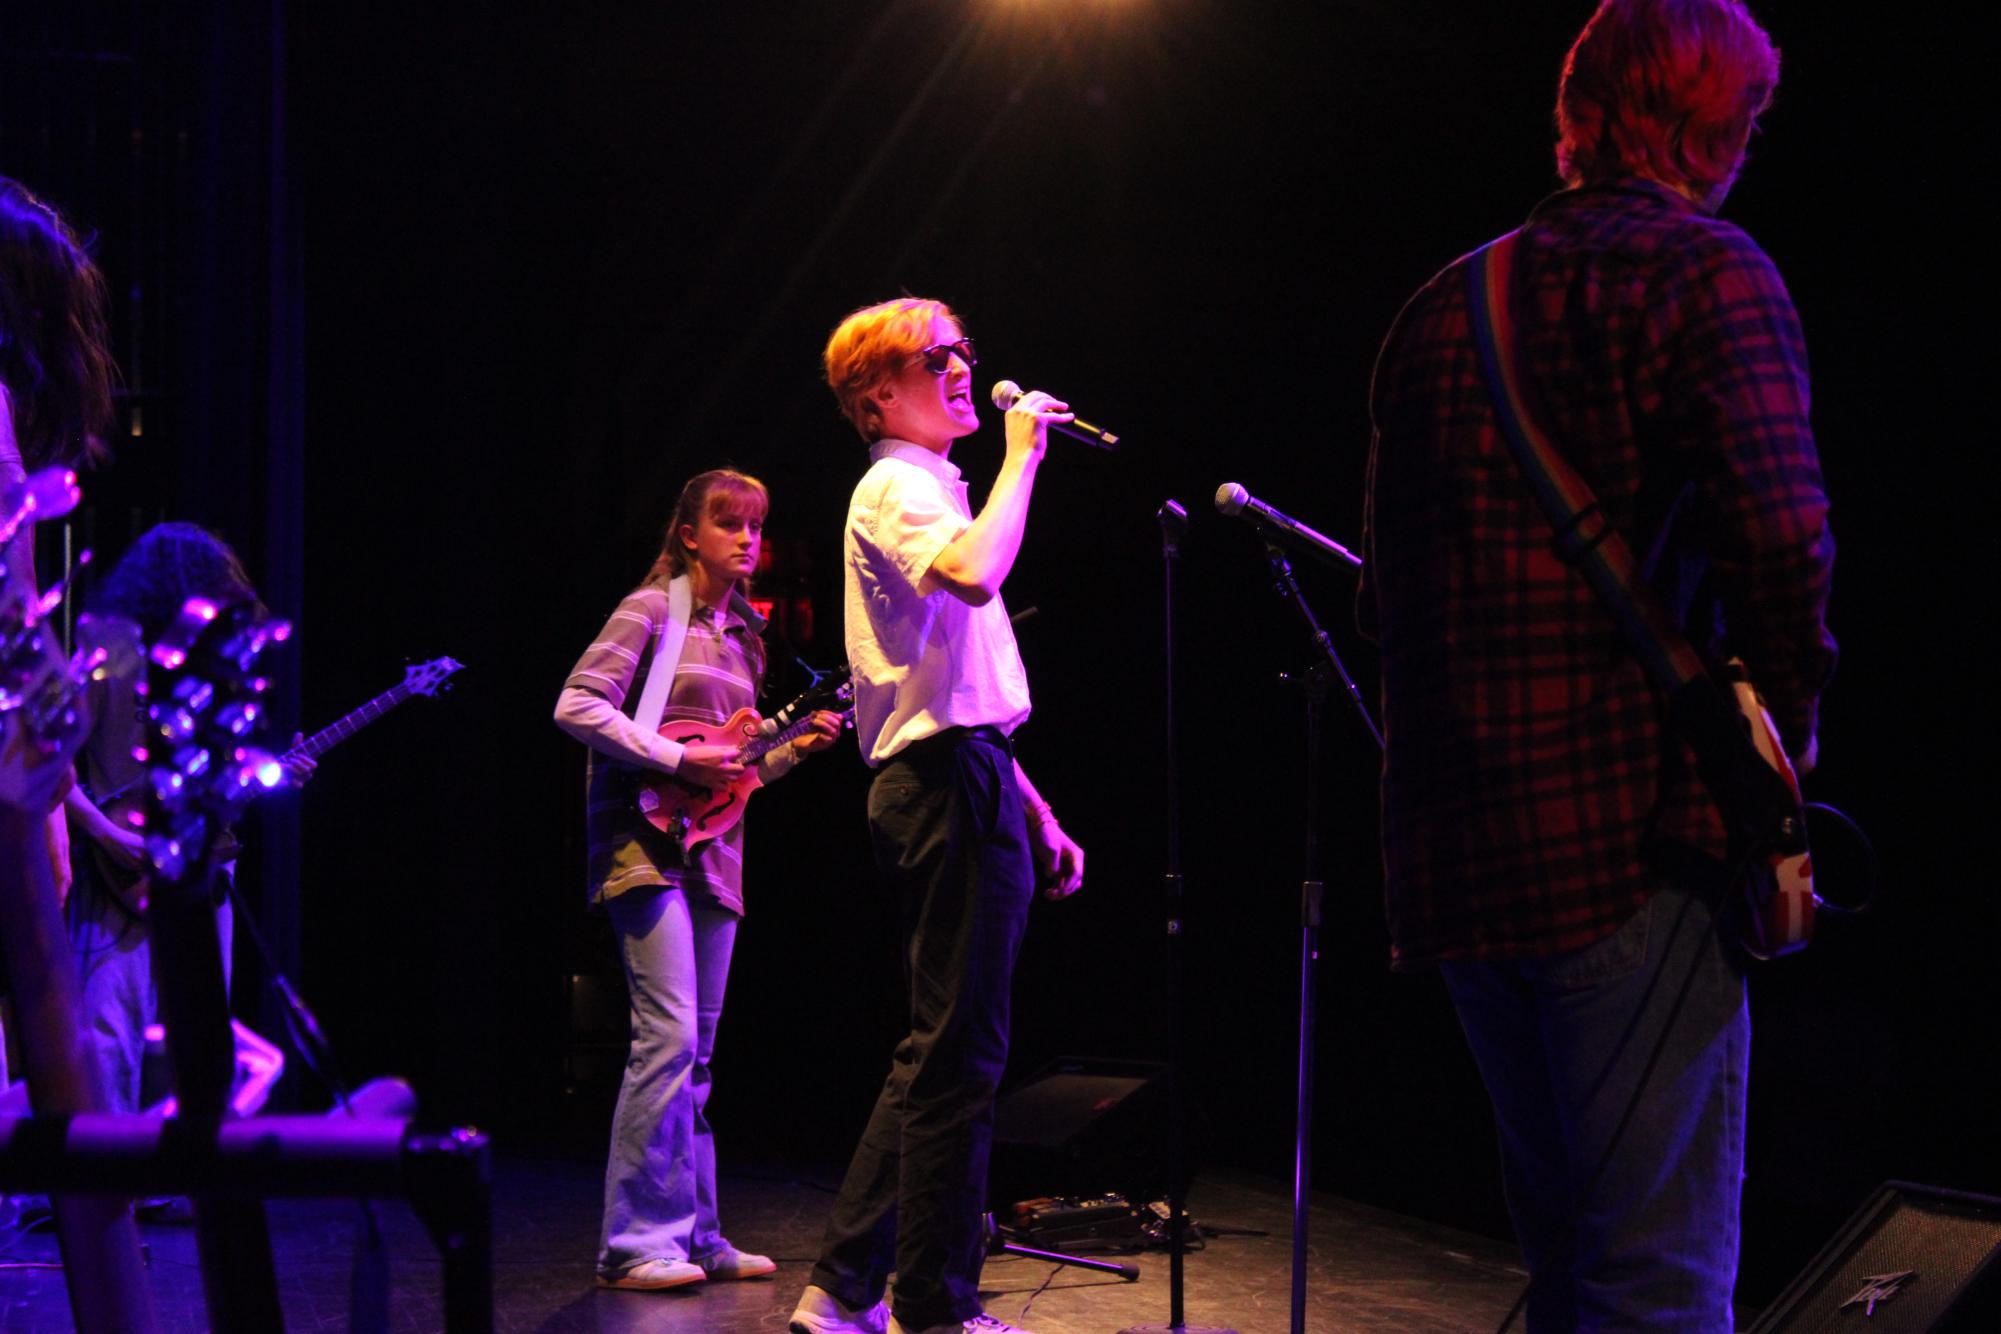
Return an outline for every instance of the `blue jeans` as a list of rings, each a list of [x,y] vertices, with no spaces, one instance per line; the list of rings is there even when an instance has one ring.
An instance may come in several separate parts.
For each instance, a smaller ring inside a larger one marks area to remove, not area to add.
[[[630,999],[631,1047],[612,1126],[598,1271],[610,1275],[652,1259],[696,1260],[725,1246],[718,1220],[713,1137],[704,1113],[711,1087],[710,1066],[739,918],[733,913],[678,888],[635,888],[606,901],[620,947]]]
[[[100,1068],[108,1112],[129,1114],[144,1110],[147,1103],[144,1064],[147,1026],[160,1022],[159,988],[154,974],[151,932],[142,920],[121,910],[109,897],[110,892],[80,870],[71,897],[70,941],[79,976],[83,1022]],[[229,982],[233,915],[229,899],[219,899],[215,912],[226,989]]]
[[[1581,950],[1546,959],[1447,962],[1441,970],[1494,1106],[1509,1210],[1533,1278],[1526,1313],[1529,1331],[1658,1331],[1730,1334],[1737,1258],[1749,1025],[1741,954],[1720,935],[1712,908],[1721,889],[1712,871],[1678,875],[1614,934]]]
[[[891,1304],[900,1323],[915,1330],[980,1315],[978,1282],[985,1255],[984,1219],[994,1100],[1007,1056],[1012,974],[1034,887],[1034,871],[1012,757],[1003,738],[981,734],[956,731],[919,742],[885,764],[870,787],[869,816],[878,865],[887,884],[898,894],[904,934],[910,1021],[836,1199],[812,1281],[850,1307],[865,1308],[880,1299],[893,1262],[897,1277]]]

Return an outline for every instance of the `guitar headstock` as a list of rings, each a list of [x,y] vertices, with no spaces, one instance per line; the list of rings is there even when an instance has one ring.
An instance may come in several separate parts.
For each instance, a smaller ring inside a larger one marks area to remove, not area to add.
[[[406,668],[404,685],[411,693],[432,696],[445,685],[451,676],[463,669],[463,665],[449,657],[440,657],[425,663],[412,665]]]
[[[812,685],[762,723],[761,730],[765,738],[774,740],[798,735],[812,713],[823,710],[840,713],[845,722],[851,720],[853,691],[850,666],[845,663],[826,671],[816,671],[801,661],[800,665],[812,675]]]
[[[286,770],[274,755],[256,744],[270,682],[259,670],[259,660],[268,648],[289,638],[290,626],[247,603],[220,604],[200,597],[190,599],[149,652],[144,712],[148,736],[141,757],[148,765],[145,817],[147,855],[158,881],[177,883],[200,880],[223,834],[252,797],[284,783]]]
[[[790,714],[806,710],[831,709],[845,706],[852,700],[853,690],[850,665],[844,662],[835,667],[821,672],[808,668],[812,683],[787,707],[786,712]]]
[[[843,663],[837,669],[825,674],[822,682],[816,683],[816,688],[821,687],[828,681],[837,681],[830,698],[823,704],[816,705],[840,716],[844,729],[853,726],[855,688],[849,664]]]

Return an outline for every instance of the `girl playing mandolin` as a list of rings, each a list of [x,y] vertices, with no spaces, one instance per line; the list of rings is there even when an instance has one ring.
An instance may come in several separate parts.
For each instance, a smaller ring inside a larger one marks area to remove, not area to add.
[[[568,677],[556,707],[556,724],[590,748],[587,805],[590,898],[608,913],[620,948],[630,995],[632,1048],[613,1121],[597,1276],[603,1286],[650,1290],[773,1273],[771,1259],[737,1250],[722,1235],[718,1221],[713,1140],[704,1113],[710,1087],[709,1067],[736,930],[742,913],[742,823],[686,851],[640,816],[636,770],[670,774],[704,788],[724,787],[745,775],[736,743],[681,744],[660,734],[662,721],[717,726],[754,702],[764,669],[763,622],[740,591],[757,565],[769,495],[761,482],[738,472],[714,469],[689,480],[675,506],[660,555],[640,585],[625,597]],[[819,712],[806,733],[757,761],[758,777],[766,783],[786,772],[800,755],[827,747],[841,731],[837,715]]]

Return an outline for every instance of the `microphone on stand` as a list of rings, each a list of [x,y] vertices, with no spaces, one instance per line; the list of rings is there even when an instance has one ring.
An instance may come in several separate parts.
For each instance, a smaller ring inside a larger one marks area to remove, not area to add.
[[[1246,489],[1237,483],[1225,482],[1215,493],[1214,502],[1218,511],[1225,515],[1243,519],[1268,535],[1287,537],[1324,559],[1357,568],[1362,565],[1362,560],[1342,546],[1309,527],[1250,495]]]
[[[766,738],[775,736],[806,714],[838,704],[842,687],[850,680],[851,672],[846,664],[825,672],[815,672],[809,667],[805,668],[814,678],[807,690],[760,723],[759,730]]]
[[[1119,436],[1078,417],[1067,423],[1050,422],[1050,428],[1068,435],[1085,443],[1104,450],[1116,450],[1121,442]],[[994,405],[1004,411],[1012,408],[1025,392],[1012,380],[1001,380],[993,386],[991,397]]]

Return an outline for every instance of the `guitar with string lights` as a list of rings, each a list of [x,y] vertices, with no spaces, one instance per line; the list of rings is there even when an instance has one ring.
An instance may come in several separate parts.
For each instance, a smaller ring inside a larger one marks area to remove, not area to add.
[[[248,601],[226,602],[194,596],[148,649],[142,717],[144,740],[134,755],[147,766],[141,824],[153,889],[148,914],[153,975],[169,1026],[167,1051],[179,1116],[186,1125],[212,1127],[228,1116],[237,1063],[215,908],[215,878],[233,826],[252,800],[287,780],[282,761],[259,743],[271,681],[260,658],[290,637],[291,626]],[[229,1313],[221,1328],[280,1329],[284,1327],[266,1214],[261,1199],[197,1195],[194,1200],[197,1243],[209,1311]]]
[[[736,745],[736,759],[746,767],[741,775],[725,785],[710,788],[674,775],[651,772],[640,775],[637,802],[643,817],[656,828],[674,838],[685,857],[703,842],[727,832],[740,821],[749,797],[762,784],[755,765],[765,754],[811,730],[813,713],[825,709],[842,714],[844,725],[852,722],[850,669],[845,665],[822,675],[814,685],[776,713],[769,724],[752,708],[740,709],[720,726],[677,720],[662,723],[658,735],[683,745]]]
[[[414,696],[434,697],[463,666],[448,656],[407,667],[403,681],[278,755],[280,765],[299,759],[315,759]],[[89,845],[98,879],[131,911],[142,911],[148,883],[143,871],[134,871],[93,840]],[[143,780],[135,780],[94,799],[107,818],[120,827],[136,827],[143,802]],[[225,831],[218,837],[217,860],[228,862],[237,851],[234,835]]]

